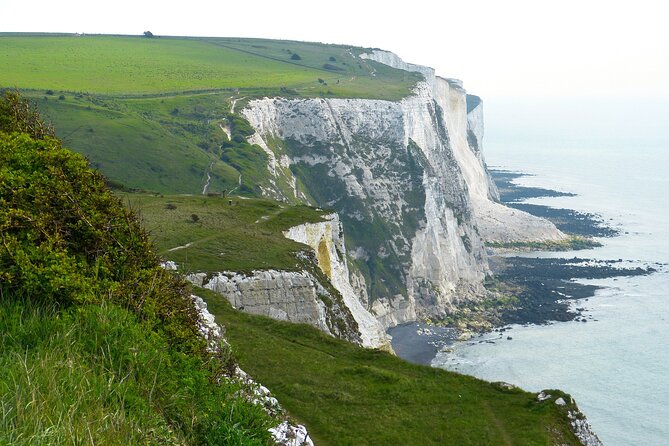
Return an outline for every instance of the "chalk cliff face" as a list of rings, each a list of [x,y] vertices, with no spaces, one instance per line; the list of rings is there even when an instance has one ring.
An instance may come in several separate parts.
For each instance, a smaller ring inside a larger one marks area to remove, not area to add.
[[[552,223],[524,212],[509,208],[498,203],[499,197],[495,186],[487,172],[482,153],[482,143],[484,130],[483,119],[483,104],[479,97],[466,94],[460,81],[436,77],[433,72],[425,74],[426,67],[416,68],[412,65],[404,63],[391,53],[377,50],[365,57],[397,68],[423,72],[428,84],[432,86],[434,99],[445,112],[444,119],[450,140],[450,147],[464,177],[471,204],[471,208],[479,234],[484,241],[497,242],[562,240],[565,236]]]
[[[482,101],[467,96],[460,81],[436,77],[433,69],[405,63],[393,53],[375,51],[361,56],[402,69],[421,72],[426,80],[417,84],[412,95],[398,102],[358,99],[298,99],[268,98],[252,101],[242,112],[257,132],[250,141],[263,147],[270,161],[269,169],[275,184],[290,184],[267,192],[269,196],[305,201],[315,205],[333,208],[339,213],[345,230],[351,269],[359,299],[385,327],[421,317],[442,316],[454,310],[461,302],[480,299],[483,295],[482,280],[489,271],[483,241],[554,240],[564,237],[552,224],[499,204],[497,192],[486,170],[481,151],[483,132]]]
[[[359,299],[359,295],[353,287],[351,283],[344,240],[344,233],[337,213],[324,216],[327,222],[307,223],[293,227],[283,233],[286,237],[309,246],[316,254],[317,264],[336,290],[341,294],[343,301],[350,311],[357,324],[363,346],[390,349],[389,339],[381,325],[374,316],[370,314]]]
[[[504,206],[499,203],[499,195],[491,178],[488,174],[482,154],[483,124],[483,106],[479,97],[466,95],[467,142],[460,140],[454,145],[454,151],[466,177],[478,229],[481,236],[485,241],[491,242],[536,241],[556,241],[566,238],[550,221]]]
[[[212,290],[226,297],[235,308],[254,314],[259,314],[281,320],[310,324],[331,335],[370,347],[391,350],[389,339],[382,326],[359,299],[360,294],[352,287],[346,256],[343,230],[337,213],[323,215],[323,222],[301,224],[285,231],[284,236],[309,246],[311,253],[305,246],[305,251],[300,253],[305,269],[301,271],[279,271],[273,270],[257,271],[247,274],[232,272],[220,272],[216,274],[195,273],[187,275],[187,279],[195,284]]]
[[[332,293],[309,271],[285,271],[265,270],[245,274],[233,272],[220,272],[210,277],[204,273],[193,273],[185,277],[194,284],[214,291],[226,297],[234,308],[253,314],[258,314],[281,320],[310,324],[329,334],[362,345],[362,339],[350,311],[342,301],[340,296]]]

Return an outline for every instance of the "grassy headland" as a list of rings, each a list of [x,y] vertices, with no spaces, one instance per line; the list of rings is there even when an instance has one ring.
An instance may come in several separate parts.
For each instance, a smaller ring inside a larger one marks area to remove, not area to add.
[[[178,263],[180,270],[208,272],[229,271],[249,272],[254,269],[302,270],[295,253],[309,248],[283,236],[282,231],[300,223],[323,221],[322,216],[324,212],[307,206],[293,206],[269,200],[230,198],[214,196],[161,196],[142,194],[123,194],[123,199],[141,218],[144,226],[152,236],[160,256]]]
[[[249,315],[232,309],[225,298],[207,290],[197,290],[207,300],[209,308],[226,328],[226,335],[242,367],[270,388],[292,415],[309,427],[317,445],[368,445],[391,444],[424,445],[526,445],[579,444],[569,429],[565,408],[558,406],[552,401],[538,402],[535,395],[516,388],[510,389],[463,375],[439,369],[411,364],[385,352],[360,348],[352,344],[332,338],[309,326],[286,323],[259,316]],[[556,397],[565,395],[551,391]]]

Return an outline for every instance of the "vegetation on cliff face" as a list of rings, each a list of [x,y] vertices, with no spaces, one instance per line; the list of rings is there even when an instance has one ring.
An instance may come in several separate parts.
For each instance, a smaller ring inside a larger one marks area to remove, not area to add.
[[[86,159],[64,148],[30,106],[15,93],[5,93],[0,100],[0,346],[0,444],[266,444],[271,440],[267,428],[278,423],[245,399],[239,385],[226,379],[224,372],[232,363],[225,347],[220,355],[206,352],[206,341],[198,334],[198,317],[185,282],[161,269],[148,237],[136,219],[107,188],[101,175],[88,167]]]

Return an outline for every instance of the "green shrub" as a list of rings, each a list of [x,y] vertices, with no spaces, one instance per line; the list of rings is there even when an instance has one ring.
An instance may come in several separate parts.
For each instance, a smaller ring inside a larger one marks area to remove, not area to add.
[[[37,113],[14,93],[6,93],[0,104],[0,280],[2,291],[20,299],[30,296],[47,304],[65,306],[110,300],[128,308],[153,325],[154,329],[166,331],[174,344],[184,351],[200,352],[204,351],[204,341],[198,336],[196,311],[191,304],[187,285],[162,269],[147,235],[137,220],[108,189],[102,176],[90,168],[85,158],[62,147],[61,142],[52,137],[50,127],[41,122]]]
[[[209,354],[198,329],[198,318],[187,284],[161,268],[147,235],[133,214],[111,193],[101,175],[90,168],[85,158],[64,148],[30,105],[14,93],[7,93],[0,100],[0,346],[0,444],[125,444],[264,445],[270,442],[269,426],[278,424],[258,406],[248,401],[248,390],[225,378],[234,364],[229,350],[224,344],[218,354]]]
[[[55,132],[52,126],[44,123],[35,108],[31,106],[29,102],[22,100],[17,91],[3,91],[0,100],[0,132],[19,132],[26,133],[37,139],[42,139],[47,136],[55,136]]]

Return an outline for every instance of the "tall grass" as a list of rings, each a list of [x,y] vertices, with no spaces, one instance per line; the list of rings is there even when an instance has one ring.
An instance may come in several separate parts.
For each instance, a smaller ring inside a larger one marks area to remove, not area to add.
[[[444,370],[411,364],[385,352],[362,348],[328,336],[313,327],[288,323],[233,310],[225,298],[207,290],[198,290],[207,300],[210,310],[226,328],[226,337],[232,345],[242,367],[269,388],[291,414],[309,427],[310,434],[317,445],[422,445],[494,446],[503,445],[580,445],[569,428],[567,413],[573,407],[556,405],[554,399],[538,402],[535,395],[517,388],[510,388]],[[551,389],[550,394],[571,400],[566,394]]]
[[[141,444],[175,445],[180,444],[211,444],[260,445],[269,443],[268,427],[275,423],[264,412],[241,397],[239,384],[223,382],[219,384],[211,382],[208,366],[199,359],[176,353],[163,338],[140,323],[128,311],[110,304],[74,308],[64,311],[3,298],[0,305],[0,444],[22,445]]]

